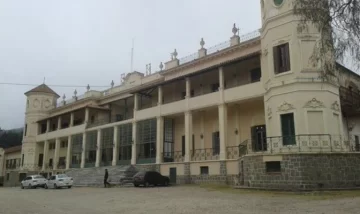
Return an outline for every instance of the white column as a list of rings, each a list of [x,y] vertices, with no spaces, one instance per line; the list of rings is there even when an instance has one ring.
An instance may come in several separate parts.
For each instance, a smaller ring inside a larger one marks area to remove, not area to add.
[[[58,118],[58,124],[57,129],[60,130],[61,128],[62,119],[60,115]]]
[[[85,119],[84,123],[87,124],[89,120],[89,108],[85,108]]]
[[[131,164],[134,165],[136,164],[137,158],[137,124],[138,123],[134,122],[132,124],[132,140],[133,138],[132,147],[132,151]]]
[[[220,143],[220,160],[225,160],[226,158],[226,149],[227,131],[227,108],[226,104],[222,104],[218,106],[219,120],[219,125]]]
[[[74,124],[74,112],[71,112],[70,117],[70,126],[71,128]]]
[[[46,141],[44,143],[43,159],[42,171],[45,171],[46,169],[46,165],[48,161],[48,155],[49,147],[49,143],[50,142]]]
[[[100,166],[101,158],[101,129],[100,129],[98,130],[97,131],[97,143],[96,158],[95,167],[99,167]]]
[[[82,144],[82,148],[81,159],[80,168],[84,168],[85,166],[86,156],[85,158],[86,152],[86,140],[87,136],[86,132],[83,133]]]
[[[50,130],[50,120],[48,118],[47,123],[47,127],[46,132],[49,132]]]
[[[225,81],[224,76],[223,67],[219,67],[219,86],[220,102],[221,104],[224,103],[224,95]]]
[[[60,138],[56,138],[55,145],[54,160],[53,159],[54,164],[53,165],[53,169],[56,170],[58,169],[59,157],[60,145],[61,141]]]
[[[163,130],[164,132],[164,118],[162,117],[157,117],[157,128],[156,145],[156,162],[157,164],[161,163],[163,158],[162,159],[163,144],[164,138],[163,140],[164,135]]]
[[[71,160],[71,152],[72,144],[72,140],[71,136],[68,136],[67,150],[66,161],[66,169],[68,170],[70,168]]]
[[[115,166],[117,165],[117,162],[119,154],[119,150],[118,133],[119,129],[118,126],[116,126],[114,127],[113,144],[114,144],[113,149],[113,156],[112,165]]]
[[[163,103],[163,89],[161,84],[159,87],[158,85],[158,105],[162,105]]]
[[[186,98],[190,98],[191,96],[191,84],[189,76],[188,78],[187,76],[185,80],[186,82]]]
[[[191,111],[187,111],[186,113],[185,111],[185,153],[184,162],[189,162],[190,160],[190,147],[192,139],[192,113]]]

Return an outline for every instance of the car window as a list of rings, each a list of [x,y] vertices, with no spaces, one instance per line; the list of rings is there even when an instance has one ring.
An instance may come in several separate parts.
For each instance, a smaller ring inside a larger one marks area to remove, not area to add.
[[[26,177],[25,180],[31,180],[33,178],[29,177]]]
[[[64,174],[60,174],[56,176],[59,178],[67,178],[68,176]]]
[[[55,180],[55,177],[57,176],[51,176],[50,180]]]

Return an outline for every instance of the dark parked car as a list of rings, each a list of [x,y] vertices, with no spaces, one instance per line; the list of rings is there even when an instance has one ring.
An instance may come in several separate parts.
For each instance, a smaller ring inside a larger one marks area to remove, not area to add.
[[[159,185],[168,186],[170,181],[170,180],[168,177],[164,176],[159,173],[155,171],[141,171],[137,173],[136,173],[133,178],[133,183],[135,187],[142,185],[146,187],[150,185],[158,186]]]

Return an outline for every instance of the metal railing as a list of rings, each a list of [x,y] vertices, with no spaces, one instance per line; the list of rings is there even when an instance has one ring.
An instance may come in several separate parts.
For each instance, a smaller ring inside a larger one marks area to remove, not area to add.
[[[212,160],[217,160],[219,159],[219,155],[220,149],[218,148],[206,148],[204,149],[196,149],[193,151],[191,151],[191,154],[194,154],[191,156],[191,160],[194,161]]]
[[[225,49],[230,47],[231,45],[230,40],[226,40],[228,41],[225,41],[216,45],[212,46],[207,49],[207,55],[209,55]],[[259,29],[243,35],[240,35],[240,44],[247,41],[260,37],[260,31]],[[199,58],[198,53],[198,52],[186,56],[179,59],[179,63],[180,65],[183,64],[193,61]]]
[[[229,146],[227,147],[226,148],[226,158],[229,159],[235,159],[239,158],[239,146]]]
[[[261,141],[249,140],[248,147],[251,153],[319,153],[326,152],[324,153],[341,152],[360,152],[360,143],[355,141],[355,138],[353,137],[348,138],[343,136],[338,135],[322,134],[306,134],[304,135],[282,136],[273,137],[269,137]]]
[[[164,152],[163,155],[163,162],[184,162],[184,158],[183,153],[182,151],[176,151],[172,152]]]
[[[354,91],[344,87],[340,87],[340,99],[342,106],[347,105],[355,109],[356,109],[360,108],[360,93],[356,91]]]

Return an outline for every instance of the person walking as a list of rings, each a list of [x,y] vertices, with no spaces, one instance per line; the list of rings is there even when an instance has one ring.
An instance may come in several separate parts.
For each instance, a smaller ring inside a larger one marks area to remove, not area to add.
[[[107,188],[105,187],[110,187],[110,183],[106,180],[108,180],[108,175],[109,177],[108,172],[108,171],[109,170],[105,169],[104,182],[104,187]]]

